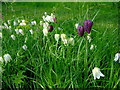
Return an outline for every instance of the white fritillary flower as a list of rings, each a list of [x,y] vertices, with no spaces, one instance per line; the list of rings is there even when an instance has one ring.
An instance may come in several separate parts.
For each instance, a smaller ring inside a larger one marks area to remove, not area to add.
[[[32,25],[36,25],[36,21],[32,21],[31,23]]]
[[[26,43],[28,39],[26,36],[24,43]]]
[[[68,41],[69,40],[65,39],[63,40],[62,40],[65,46],[68,42]]]
[[[49,23],[45,22],[44,24],[43,22],[43,29],[48,29]]]
[[[92,39],[91,38],[89,33],[87,36],[87,39],[89,42],[90,43]]]
[[[21,47],[25,50],[27,50],[27,46],[25,45],[24,45]]]
[[[61,40],[64,41],[62,40],[66,39],[66,34],[61,34]]]
[[[79,24],[77,22],[75,25],[76,30],[78,28]]]
[[[15,29],[16,34],[19,34],[19,30],[17,29]]]
[[[95,81],[97,79],[95,78],[100,79],[100,76],[103,77],[105,76],[103,75],[98,67],[95,67],[92,71],[94,78]]]
[[[0,31],[0,38],[2,38],[2,33]]]
[[[22,22],[18,25],[23,26],[27,25],[25,24],[27,23]]]
[[[10,26],[10,20],[7,21]]]
[[[40,25],[43,25],[43,21],[40,21]]]
[[[4,61],[2,57],[0,57],[0,62],[3,63],[3,61]]]
[[[16,20],[15,22],[14,20],[13,25],[16,26],[17,24]]]
[[[45,15],[47,15],[47,12],[44,12]]]
[[[33,30],[31,30],[33,29],[29,30],[31,34],[33,34]]]
[[[116,53],[115,56],[114,61],[118,61],[118,59],[120,64],[120,53]]]
[[[69,38],[68,41],[69,44],[74,45],[74,38]]]
[[[90,47],[90,50],[94,50],[92,49],[96,48],[96,45],[92,44]]]
[[[45,16],[42,16],[43,20],[46,21]]]
[[[55,39],[58,43],[60,36],[59,34],[55,34]]]
[[[0,77],[2,75],[3,69],[0,65]]]
[[[10,62],[10,60],[12,60],[11,56],[8,54],[6,54],[3,56],[4,58],[5,63]]]
[[[11,37],[14,41],[16,39],[15,35],[11,35]]]
[[[19,33],[22,33],[20,34],[24,35],[24,33],[22,29],[19,29]]]
[[[45,27],[45,29],[43,29],[43,33],[45,37],[46,36],[48,35],[48,31]]]

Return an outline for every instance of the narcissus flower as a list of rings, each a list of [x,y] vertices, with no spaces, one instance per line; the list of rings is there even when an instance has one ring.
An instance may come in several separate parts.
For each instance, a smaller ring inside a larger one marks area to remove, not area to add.
[[[55,39],[58,43],[60,36],[59,34],[55,34]]]
[[[82,26],[78,26],[78,35],[82,37],[84,34],[84,27]]]
[[[14,41],[16,39],[15,35],[11,35],[11,37]]]
[[[114,61],[118,61],[118,59],[120,64],[120,53],[116,53],[115,56]]]
[[[3,56],[4,58],[5,63],[10,62],[10,60],[12,60],[11,56],[8,54],[6,54]]]
[[[49,27],[48,31],[51,32],[53,31],[53,25],[49,25]]]
[[[21,47],[25,50],[27,50],[27,46],[25,45],[24,45]]]
[[[95,78],[100,79],[100,76],[103,77],[105,76],[103,75],[98,67],[95,67],[92,71],[94,78],[95,81],[97,79]]]
[[[88,20],[84,21],[84,31],[87,31],[85,32],[90,33],[93,23],[91,20]]]

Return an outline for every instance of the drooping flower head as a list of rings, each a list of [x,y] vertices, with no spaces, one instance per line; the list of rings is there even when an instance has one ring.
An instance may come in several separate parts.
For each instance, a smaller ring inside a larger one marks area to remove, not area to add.
[[[103,75],[98,67],[95,67],[92,71],[94,78],[95,81],[97,79],[95,78],[100,79],[100,76],[103,77],[105,76]]]
[[[85,20],[84,23],[84,31],[87,31],[85,32],[90,33],[93,23],[91,20]]]
[[[51,32],[53,31],[53,25],[49,25],[49,27],[48,31]]]
[[[84,34],[84,27],[82,26],[78,26],[78,35],[82,37]]]
[[[114,61],[118,61],[118,59],[120,64],[120,53],[116,53],[115,56]]]

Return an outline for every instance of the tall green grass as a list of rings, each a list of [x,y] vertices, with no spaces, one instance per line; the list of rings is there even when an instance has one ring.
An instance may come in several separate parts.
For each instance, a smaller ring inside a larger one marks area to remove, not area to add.
[[[118,50],[118,26],[117,17],[118,13],[117,8],[117,3],[8,3],[4,4],[3,2],[3,12],[4,22],[9,19],[12,21],[18,18],[27,20],[28,22],[34,20],[38,21],[36,26],[29,26],[23,27],[25,34],[24,36],[20,35],[16,35],[14,29],[17,27],[12,26],[12,29],[10,30],[3,29],[2,32],[3,36],[2,41],[2,54],[8,53],[11,55],[12,59],[10,62],[3,66],[4,71],[2,75],[2,79],[3,83],[2,87],[11,89],[16,88],[91,88],[95,87],[102,88],[120,88],[120,67],[118,62],[114,62],[114,57]],[[54,29],[47,37],[43,37],[42,28],[40,28],[39,21],[42,20],[42,16],[45,11],[49,13],[54,12],[57,18],[58,23],[54,25]],[[92,40],[90,44],[86,39],[87,32],[83,37],[78,36],[77,31],[75,28],[75,23],[80,23],[82,26],[85,19],[93,20],[94,24],[92,28],[91,35]],[[64,45],[61,40],[57,43],[54,38],[54,34],[60,34],[65,33],[69,37],[73,37],[75,41],[75,45]],[[105,76],[105,77],[98,80],[94,80],[92,73],[92,69],[95,67],[100,67],[101,71]],[[25,52],[22,48],[24,44],[25,37],[28,37],[27,44],[28,48]],[[13,34],[16,36],[16,40],[14,42],[10,37],[11,34]],[[92,44],[96,44],[96,48],[92,50],[89,49]],[[31,35],[29,31],[29,29],[33,29],[35,34]],[[60,26],[61,30],[58,29]]]

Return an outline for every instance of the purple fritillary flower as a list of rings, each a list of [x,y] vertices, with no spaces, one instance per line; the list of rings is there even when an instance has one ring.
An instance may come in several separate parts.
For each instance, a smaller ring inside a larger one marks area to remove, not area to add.
[[[91,20],[87,20],[85,21],[84,22],[84,30],[89,34],[91,30],[93,23]]]
[[[49,30],[47,31],[52,32],[53,30],[53,26],[51,25],[49,25]]]
[[[84,34],[84,27],[82,26],[78,26],[78,35],[82,37]]]

